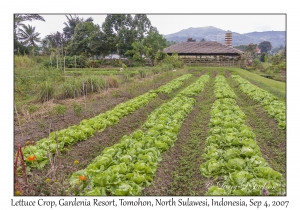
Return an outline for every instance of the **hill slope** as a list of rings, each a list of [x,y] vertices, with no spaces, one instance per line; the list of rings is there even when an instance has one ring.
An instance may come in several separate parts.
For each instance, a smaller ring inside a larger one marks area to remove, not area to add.
[[[178,32],[163,36],[169,41],[176,41],[180,42],[187,41],[188,38],[196,39],[196,41],[200,41],[204,38],[207,41],[217,41],[224,44],[225,42],[225,35],[227,31],[212,26],[203,27],[193,28],[184,29]],[[232,32],[232,45],[234,46],[243,45],[247,45],[251,43],[258,44],[263,41],[270,41],[274,49],[275,48],[281,46],[286,46],[286,31],[266,31],[264,32],[253,32],[249,33],[241,34],[234,32]]]

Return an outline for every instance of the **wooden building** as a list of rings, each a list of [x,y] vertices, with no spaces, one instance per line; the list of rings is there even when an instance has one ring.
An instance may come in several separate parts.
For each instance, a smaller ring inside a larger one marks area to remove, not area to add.
[[[196,65],[219,66],[227,66],[240,65],[239,61],[240,61],[243,52],[239,50],[215,41],[206,41],[202,42],[182,42],[168,47],[164,49],[164,52],[168,54],[168,55],[172,55],[173,53],[177,53],[179,57],[185,64],[190,65]]]

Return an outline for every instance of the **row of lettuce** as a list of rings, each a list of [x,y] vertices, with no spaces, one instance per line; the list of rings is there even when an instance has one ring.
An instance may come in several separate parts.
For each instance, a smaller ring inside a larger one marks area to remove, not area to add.
[[[156,90],[151,90],[144,94],[134,98],[126,102],[118,104],[117,106],[112,109],[100,114],[97,116],[89,119],[85,119],[81,121],[79,125],[74,125],[64,129],[50,133],[49,137],[37,141],[35,145],[29,145],[22,148],[26,164],[30,168],[42,168],[49,163],[49,156],[55,153],[58,148],[61,151],[65,150],[67,146],[72,145],[80,141],[85,140],[93,136],[96,132],[100,132],[104,131],[107,126],[111,126],[117,124],[121,118],[127,115],[132,113],[141,107],[146,105],[152,100],[156,98],[158,93],[164,93],[168,94],[183,85],[183,82],[188,79],[193,75],[191,74],[185,74],[160,87]]]
[[[99,156],[95,158],[93,162],[84,169],[76,172],[71,176],[70,181],[72,188],[69,190],[76,195],[86,195],[90,196],[95,195],[141,195],[142,190],[151,184],[158,165],[161,160],[162,153],[172,147],[177,139],[179,131],[184,119],[192,110],[196,101],[193,97],[202,91],[205,85],[209,80],[209,75],[203,75],[194,83],[186,88],[170,101],[163,104],[149,115],[141,130],[137,130],[130,135],[123,136],[120,142],[110,147],[105,148]]]
[[[278,123],[279,128],[282,129],[286,129],[286,108],[285,103],[282,102],[278,100],[278,98],[271,94],[267,91],[260,88],[250,83],[250,82],[238,75],[232,75],[232,77],[239,85],[239,89],[249,97],[256,102],[258,102],[261,104],[271,117],[275,118]]]
[[[209,135],[206,140],[206,147],[203,156],[206,162],[200,165],[200,171],[203,176],[219,178],[222,182],[210,187],[205,195],[235,195],[239,196],[246,195],[250,196],[257,195],[280,195],[284,193],[285,187],[284,179],[280,173],[272,169],[262,156],[260,149],[256,142],[255,135],[245,123],[246,117],[237,104],[235,100],[236,96],[226,81],[224,77],[219,75],[215,81],[215,96],[217,99],[213,104],[210,114],[211,114]]]

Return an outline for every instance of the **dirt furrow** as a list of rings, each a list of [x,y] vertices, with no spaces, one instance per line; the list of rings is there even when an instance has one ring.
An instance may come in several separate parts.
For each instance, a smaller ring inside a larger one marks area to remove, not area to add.
[[[228,83],[233,89],[237,96],[236,100],[241,109],[246,115],[246,124],[251,127],[256,136],[257,143],[261,150],[263,158],[268,162],[273,169],[282,173],[285,178],[286,176],[286,130],[280,130],[278,127],[278,122],[274,119],[268,116],[267,112],[264,109],[259,103],[255,102],[249,98],[242,92],[238,88],[237,84],[232,78],[228,78]]]
[[[102,133],[97,133],[92,137],[69,147],[67,151],[63,154],[55,154],[55,162],[52,166],[48,165],[42,170],[34,170],[30,177],[30,184],[27,195],[48,195],[52,192],[52,195],[63,195],[69,193],[65,191],[69,186],[67,179],[73,172],[85,168],[88,164],[92,162],[95,157],[99,155],[104,148],[119,142],[123,135],[128,135],[141,127],[141,126],[146,120],[149,114],[163,103],[170,100],[178,93],[198,78],[192,76],[190,79],[186,80],[182,86],[168,95],[160,96],[153,100],[147,105],[138,109],[133,113],[121,119],[118,124],[107,127]],[[60,184],[55,190],[61,189],[58,191],[49,190],[49,187],[54,188],[44,181],[48,178],[51,180],[59,180]],[[75,159],[79,164],[74,164]]]
[[[145,82],[140,84],[136,84],[136,87],[130,87],[134,84],[125,84],[124,87],[116,89],[111,89],[107,91],[100,94],[92,94],[88,95],[86,99],[87,103],[85,104],[83,97],[75,99],[56,100],[45,103],[45,107],[54,106],[54,103],[60,103],[72,107],[72,103],[75,102],[81,105],[82,109],[82,113],[78,116],[74,114],[72,108],[68,109],[64,117],[58,117],[54,115],[48,114],[35,121],[23,123],[20,127],[16,121],[14,128],[14,149],[16,150],[18,145],[24,146],[26,141],[37,141],[48,136],[50,131],[60,130],[69,126],[79,124],[81,120],[91,118],[107,111],[111,109],[120,103],[127,101],[137,96],[145,93],[151,89],[155,89],[162,85],[183,74],[179,72],[175,72],[175,74],[171,74],[174,72],[169,73],[165,73],[164,77],[162,76],[154,77],[151,81],[145,80]]]
[[[209,111],[214,100],[213,93],[213,84],[211,79],[206,85],[206,86],[202,93],[196,98],[197,102],[193,110],[184,121],[179,134],[178,139],[175,143],[174,147],[170,148],[167,152],[163,154],[162,161],[157,169],[153,184],[143,191],[143,195],[153,195],[157,196],[176,195],[203,195],[206,191],[206,184],[208,180],[200,174],[199,167],[204,160],[201,156],[204,153],[205,141],[209,129],[208,126],[210,116]]]

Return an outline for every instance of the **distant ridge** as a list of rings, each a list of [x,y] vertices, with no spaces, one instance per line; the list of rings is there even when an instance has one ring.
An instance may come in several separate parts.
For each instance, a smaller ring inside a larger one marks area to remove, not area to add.
[[[162,35],[169,41],[173,41],[184,42],[189,38],[196,39],[197,42],[201,41],[203,38],[207,41],[216,41],[225,44],[225,35],[229,30],[224,30],[211,26],[207,26],[205,27],[200,27],[194,28],[192,27],[178,31],[178,32],[166,35]],[[247,45],[251,43],[258,44],[263,41],[270,41],[273,47],[274,48],[286,45],[286,31],[274,31],[254,32],[246,33],[242,34],[231,31],[232,33],[232,46]]]

